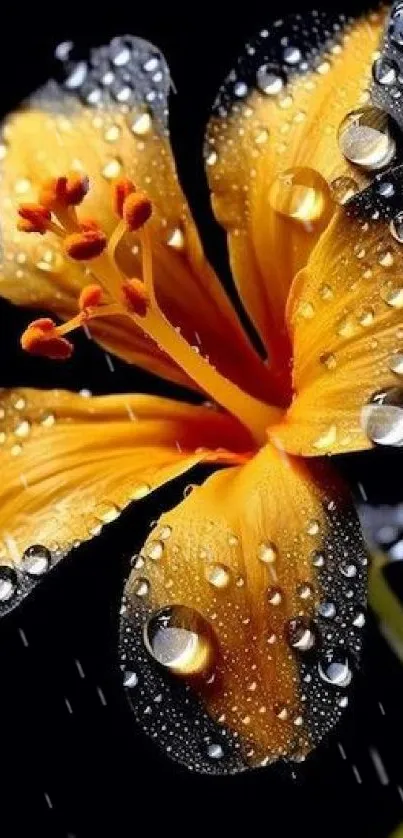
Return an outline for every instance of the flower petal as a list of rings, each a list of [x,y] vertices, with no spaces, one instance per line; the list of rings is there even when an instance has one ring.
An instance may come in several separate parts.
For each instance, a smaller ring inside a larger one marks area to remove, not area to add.
[[[266,446],[246,465],[218,472],[190,494],[178,507],[163,515],[142,550],[126,586],[121,638],[122,666],[139,724],[173,757],[194,770],[209,772],[235,772],[286,757],[299,760],[330,730],[347,702],[346,693],[361,645],[366,559],[358,523],[347,493],[321,461],[307,464],[282,456],[273,446]]]
[[[10,117],[5,126],[5,152],[0,197],[4,206],[2,220],[5,257],[0,282],[0,293],[17,303],[49,309],[63,318],[71,317],[82,287],[89,281],[84,268],[63,258],[55,234],[20,233],[16,229],[16,210],[18,203],[38,200],[37,188],[49,178],[63,176],[72,170],[87,173],[91,188],[77,211],[79,218],[94,218],[109,237],[120,220],[113,210],[112,185],[118,177],[130,178],[153,201],[153,213],[149,225],[153,254],[153,266],[158,302],[171,323],[215,365],[219,365],[222,373],[255,395],[271,395],[269,374],[252,348],[219,281],[204,256],[197,232],[178,180],[166,126],[167,105],[170,79],[165,59],[153,46],[139,39],[127,37],[93,51],[88,61],[79,62],[75,70],[68,61],[64,86],[51,83],[34,97],[25,110]],[[115,318],[110,320],[99,319],[91,327],[92,333],[104,346],[129,361],[187,385],[191,382],[129,318]],[[129,277],[140,276],[140,253],[137,234],[126,233],[114,252],[119,266]]]
[[[50,558],[41,572],[45,571],[73,547],[98,534],[104,525],[116,519],[127,504],[141,498],[201,462],[239,462],[248,444],[244,431],[230,418],[204,407],[194,407],[157,397],[127,395],[88,397],[63,391],[18,390],[3,391],[0,397],[0,469],[2,477],[0,492],[0,613],[12,607],[29,592],[40,573],[25,571],[33,560],[29,549],[35,545]],[[233,446],[235,453],[216,449],[224,444]],[[2,582],[10,577],[14,581],[11,586]]]
[[[271,429],[272,437],[289,452],[306,455],[340,453],[370,448],[374,441],[400,443],[395,435],[387,433],[395,412],[384,410],[382,417],[377,407],[378,418],[386,421],[383,440],[373,422],[374,416],[368,404],[375,394],[397,388],[394,397],[398,396],[403,370],[403,289],[401,280],[403,268],[403,244],[396,239],[396,217],[402,209],[403,166],[376,179],[373,185],[337,214],[313,252],[307,266],[296,278],[290,294],[287,315],[294,348],[294,375],[295,399],[282,424]]]
[[[220,90],[208,129],[206,159],[214,212],[227,231],[232,269],[243,301],[268,350],[273,363],[283,367],[284,386],[288,383],[283,359],[290,355],[289,342],[284,330],[284,309],[290,285],[296,271],[304,265],[320,234],[328,222],[333,208],[328,185],[342,176],[365,183],[365,178],[341,154],[338,143],[338,128],[347,113],[367,101],[373,54],[379,45],[385,13],[371,14],[352,22],[343,16],[322,11],[296,15],[278,22],[247,43],[244,53]]]

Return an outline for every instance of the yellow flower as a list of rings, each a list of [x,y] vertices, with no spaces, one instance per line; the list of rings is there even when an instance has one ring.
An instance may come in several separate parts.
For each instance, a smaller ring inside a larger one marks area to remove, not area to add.
[[[227,232],[230,263],[239,294],[263,351],[254,348],[204,253],[177,177],[166,127],[169,73],[161,54],[144,41],[118,38],[86,64],[71,68],[63,88],[53,83],[5,123],[1,194],[4,252],[0,292],[15,303],[49,311],[62,325],[45,316],[33,321],[21,338],[24,350],[54,358],[68,358],[73,350],[69,333],[83,325],[105,349],[210,401],[196,405],[148,395],[84,396],[68,392],[21,389],[3,392],[1,399],[0,510],[1,545],[0,606],[5,611],[20,601],[44,572],[71,548],[96,535],[124,509],[200,463],[222,466],[162,517],[139,553],[126,587],[121,646],[125,677],[140,723],[173,756],[197,771],[236,771],[285,757],[300,761],[341,715],[361,645],[366,557],[351,497],[323,456],[368,449],[386,433],[396,434],[394,387],[403,368],[401,271],[403,228],[392,200],[400,173],[381,174],[397,155],[397,144],[384,99],[396,65],[379,50],[386,12],[347,22],[341,17],[313,13],[263,32],[248,47],[221,90],[208,129],[205,155],[214,212]]]

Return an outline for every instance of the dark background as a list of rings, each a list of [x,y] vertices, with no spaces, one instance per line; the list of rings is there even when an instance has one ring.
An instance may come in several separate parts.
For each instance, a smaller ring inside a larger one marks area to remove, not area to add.
[[[136,728],[123,692],[117,661],[118,615],[121,592],[131,556],[143,541],[149,521],[178,498],[183,487],[177,486],[129,510],[92,545],[85,545],[51,575],[25,604],[0,625],[0,837],[33,835],[76,838],[135,836],[143,830],[188,832],[196,829],[229,835],[236,828],[276,836],[330,835],[383,838],[403,819],[403,750],[402,711],[403,669],[378,634],[374,621],[369,620],[364,667],[351,708],[332,739],[295,772],[276,768],[234,778],[215,779],[192,776],[166,761]],[[202,3],[160,9],[152,2],[118,10],[76,12],[67,5],[54,6],[51,13],[40,7],[9,16],[0,41],[0,108],[4,113],[51,74],[53,47],[61,40],[74,39],[82,46],[106,42],[115,34],[130,32],[155,42],[167,56],[178,92],[171,100],[171,127],[180,173],[203,233],[209,256],[225,275],[224,241],[210,220],[201,156],[202,131],[218,86],[249,35],[287,10],[302,11],[310,5],[284,2],[268,6],[249,2],[240,6]],[[0,303],[1,384],[89,388],[95,393],[115,391],[155,391],[156,383],[147,376],[116,361],[112,372],[102,352],[82,337],[75,340],[78,349],[69,364],[59,365],[22,356],[17,337],[31,315]],[[346,457],[339,462],[354,490],[361,481],[372,504],[403,500],[400,478],[402,459],[397,452]],[[386,772],[382,783],[371,756],[371,748],[380,753]],[[169,387],[159,386],[160,392],[169,393]],[[399,586],[400,567],[394,579]]]

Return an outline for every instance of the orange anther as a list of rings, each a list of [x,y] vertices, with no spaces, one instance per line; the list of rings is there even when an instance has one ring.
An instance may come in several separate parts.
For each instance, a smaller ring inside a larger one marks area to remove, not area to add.
[[[50,210],[55,211],[60,207],[75,206],[81,203],[88,191],[89,185],[89,181],[87,176],[78,172],[73,172],[66,176],[62,176],[51,179],[44,183],[40,191],[40,202]]]
[[[79,299],[79,307],[80,311],[84,311],[90,308],[96,307],[100,304],[102,297],[102,288],[98,285],[94,283],[87,286],[82,290]]]
[[[19,230],[26,232],[36,232],[42,234],[44,234],[48,228],[51,217],[50,211],[45,207],[39,204],[31,203],[27,203],[25,204],[21,204],[18,209],[18,214],[20,217],[17,225]]]
[[[58,360],[67,359],[72,355],[73,349],[73,345],[65,338],[58,334],[55,324],[48,318],[42,318],[33,321],[23,333],[21,337],[21,345],[24,350],[32,354]]]
[[[91,227],[80,225],[85,228],[79,233],[74,233],[66,237],[64,241],[64,247],[66,254],[75,260],[82,261],[90,260],[99,256],[105,248],[107,242],[107,238],[101,229],[97,227]]]
[[[127,197],[135,192],[136,188],[132,181],[125,177],[117,179],[113,184],[112,189],[112,202],[114,211],[121,219],[123,216],[123,209],[124,203]]]
[[[122,286],[122,290],[127,304],[132,311],[142,317],[146,314],[150,302],[148,294],[143,282],[136,278],[125,280]]]
[[[67,176],[66,191],[66,204],[76,206],[81,203],[88,191],[89,187],[89,180],[87,176],[77,172],[73,172]]]
[[[152,204],[148,197],[144,193],[138,192],[134,192],[125,199],[123,206],[123,217],[129,230],[131,231],[135,231],[141,228],[148,220],[152,213]]]

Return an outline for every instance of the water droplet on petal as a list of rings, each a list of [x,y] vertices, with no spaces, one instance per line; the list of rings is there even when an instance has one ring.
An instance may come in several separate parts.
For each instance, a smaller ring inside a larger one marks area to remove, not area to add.
[[[136,674],[136,673],[130,670],[126,670],[123,677],[123,686],[128,689],[131,689],[135,687],[138,683],[138,678]]]
[[[308,534],[313,536],[318,534],[320,530],[320,525],[318,520],[314,519],[313,519],[308,522],[307,528],[307,532]]]
[[[147,597],[150,591],[150,584],[149,580],[145,577],[139,577],[134,580],[133,585],[133,591],[136,596],[140,598],[144,598]]]
[[[285,629],[285,633],[287,641],[292,648],[301,652],[305,652],[311,650],[315,644],[316,640],[315,634],[312,622],[308,618],[302,617],[298,617],[287,621]]]
[[[210,670],[216,656],[216,643],[213,631],[210,625],[200,613],[193,609],[180,605],[172,605],[161,609],[153,614],[147,622],[144,631],[144,642],[148,651],[158,663],[178,675],[187,676],[198,675]]]
[[[147,558],[154,560],[152,561],[157,561],[161,559],[163,555],[164,549],[164,543],[160,540],[151,540],[146,546],[146,554]]]
[[[389,367],[392,372],[399,376],[403,376],[403,353],[397,352],[390,357],[389,362]]]
[[[214,760],[221,759],[224,755],[224,751],[221,745],[213,743],[208,745],[207,749],[207,753],[209,757],[209,758]]]
[[[360,612],[354,617],[353,621],[353,625],[358,628],[362,628],[365,624],[365,614],[362,612]]]
[[[181,229],[178,227],[172,230],[167,239],[167,245],[173,249],[178,251],[183,250],[185,243],[184,235]]]
[[[299,598],[304,600],[308,599],[312,596],[314,592],[314,588],[311,584],[307,582],[303,582],[297,586],[297,594]]]
[[[103,166],[101,172],[102,176],[107,180],[113,180],[119,177],[122,167],[121,161],[117,158],[110,158]]]
[[[357,569],[356,565],[350,562],[342,562],[340,566],[340,572],[347,578],[354,578],[357,574]]]
[[[403,242],[403,211],[400,211],[392,220],[390,223],[390,230],[392,235],[399,244]]]
[[[225,565],[219,564],[212,564],[206,568],[205,574],[208,581],[212,586],[218,589],[224,589],[228,587],[230,583],[231,579],[230,571]]]
[[[309,225],[322,220],[328,215],[330,207],[330,191],[327,183],[317,171],[308,167],[295,167],[280,173],[274,180],[269,189],[268,197],[270,205],[276,212],[287,218],[304,225],[309,231]]]
[[[322,366],[329,370],[335,369],[337,365],[337,360],[335,354],[330,352],[326,352],[320,356],[319,360]]]
[[[276,545],[270,541],[261,543],[258,550],[258,554],[259,560],[265,564],[269,564],[275,562],[277,558],[278,553]]]
[[[398,68],[395,62],[382,55],[374,63],[372,69],[374,80],[379,84],[387,87],[395,84],[398,74]]]
[[[293,66],[297,64],[301,61],[302,57],[300,49],[294,46],[289,46],[285,48],[283,55],[284,61],[288,64]]]
[[[109,126],[106,130],[104,134],[104,140],[110,143],[116,142],[119,138],[121,131],[120,127],[116,124]]]
[[[9,601],[15,594],[17,587],[17,574],[13,569],[7,566],[2,566],[0,569],[0,603]]]
[[[396,388],[391,389],[374,394],[371,400],[362,410],[361,415],[362,427],[368,438],[373,442],[379,445],[389,445],[398,447],[403,445],[403,390]]]
[[[325,564],[325,558],[324,554],[320,551],[314,551],[312,554],[312,564],[316,567],[320,568],[324,566]]]
[[[31,428],[31,426],[28,420],[23,420],[18,424],[14,430],[15,435],[20,438],[25,438],[29,435]]]
[[[389,26],[389,32],[391,39],[395,45],[399,48],[403,48],[403,7],[400,3],[394,10],[392,14]]]
[[[151,132],[152,124],[151,115],[147,112],[137,115],[134,119],[131,124],[131,129],[132,133],[136,135],[141,137],[146,135]]]
[[[341,152],[348,161],[371,171],[377,171],[387,166],[393,158],[396,152],[396,144],[391,131],[391,124],[390,119],[386,113],[380,109],[371,107],[349,113],[342,122],[339,128],[338,139]]]
[[[22,557],[21,569],[30,576],[35,577],[41,576],[48,571],[51,563],[51,552],[44,546],[39,544],[35,544],[26,549]]]
[[[380,295],[386,304],[392,308],[399,309],[403,308],[403,287],[394,288],[389,282],[380,288]]]
[[[284,85],[284,81],[283,77],[275,65],[268,64],[264,64],[257,70],[256,80],[257,86],[265,95],[276,95],[281,91]]]
[[[347,176],[342,176],[337,178],[330,183],[330,190],[331,196],[336,203],[340,205],[344,205],[359,191],[359,187],[357,183],[354,179]]]
[[[321,678],[325,683],[335,687],[345,688],[350,684],[352,677],[352,673],[347,659],[340,652],[340,659],[338,660],[333,658],[331,661],[322,661],[318,663],[318,671]]]
[[[281,589],[277,586],[273,586],[268,589],[267,593],[267,597],[270,604],[274,606],[279,606],[282,601],[283,597],[283,593]]]
[[[318,608],[318,614],[326,619],[333,619],[336,614],[336,608],[333,602],[321,602]]]

